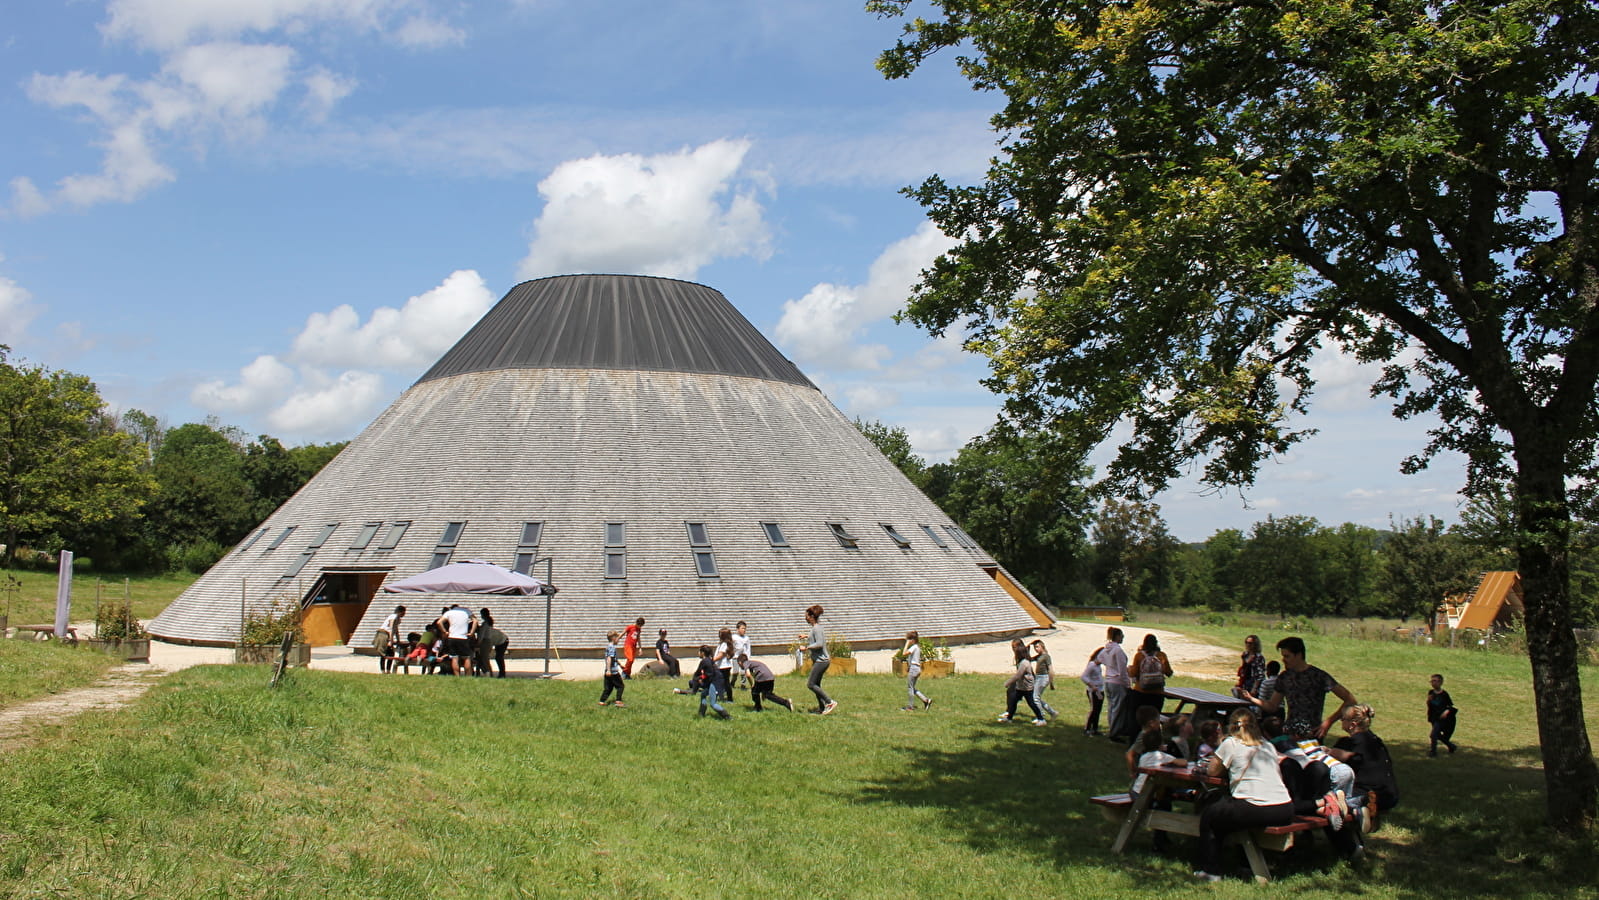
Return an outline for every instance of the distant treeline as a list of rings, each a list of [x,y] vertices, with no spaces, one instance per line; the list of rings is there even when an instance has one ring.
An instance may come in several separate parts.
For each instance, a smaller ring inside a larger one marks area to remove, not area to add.
[[[1482,571],[1515,569],[1513,506],[1507,496],[1480,497],[1463,508],[1460,523],[1451,527],[1434,517],[1392,520],[1386,530],[1348,523],[1330,527],[1306,516],[1267,517],[1247,530],[1221,529],[1201,544],[1183,544],[1170,534],[1156,504],[1095,498],[1089,487],[1093,474],[1082,458],[1043,435],[1018,433],[1001,426],[970,441],[947,463],[929,464],[913,452],[905,430],[857,419],[856,426],[951,517],[1044,602],[1053,606],[1127,606],[1251,611],[1288,616],[1377,616],[1426,620],[1445,595],[1471,590]],[[1572,549],[1574,616],[1581,627],[1599,624],[1599,527],[1578,521]]]
[[[267,434],[248,441],[242,431],[213,420],[168,427],[154,416],[135,409],[119,415],[110,412],[87,376],[10,362],[9,349],[0,344],[0,536],[5,564],[43,562],[43,556],[68,548],[103,571],[205,570],[304,484],[343,448],[344,443],[287,447]]]

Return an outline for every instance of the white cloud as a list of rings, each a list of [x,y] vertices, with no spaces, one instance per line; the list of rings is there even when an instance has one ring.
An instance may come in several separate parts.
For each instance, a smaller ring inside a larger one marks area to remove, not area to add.
[[[284,357],[265,353],[243,368],[234,384],[219,380],[203,383],[191,390],[190,401],[207,412],[261,415],[282,437],[309,438],[337,437],[348,433],[368,419],[388,392],[383,370],[410,377],[439,357],[492,306],[494,299],[476,270],[454,271],[433,289],[410,298],[401,308],[378,307],[364,323],[352,306],[342,305],[329,312],[312,314]]]
[[[347,371],[330,380],[318,379],[297,391],[268,415],[268,421],[273,428],[284,433],[313,436],[334,436],[346,433],[373,413],[385,394],[384,378],[374,372]]]
[[[873,384],[868,384],[845,388],[844,395],[847,410],[852,414],[858,416],[869,417],[880,411],[896,405],[900,402],[901,395],[893,389]]]
[[[310,72],[304,79],[306,96],[302,106],[307,116],[311,121],[320,123],[324,121],[338,102],[353,92],[359,84],[355,79],[337,74],[326,69],[319,67]]]
[[[85,207],[105,202],[128,202],[155,187],[176,179],[174,171],[158,159],[156,143],[167,137],[199,135],[213,128],[231,137],[259,134],[265,129],[262,116],[292,81],[295,52],[289,47],[221,42],[181,48],[167,59],[160,72],[147,81],[134,81],[121,75],[99,76],[74,71],[63,75],[34,75],[25,86],[32,101],[58,109],[82,108],[103,133],[97,144],[104,150],[99,172],[71,174],[59,180],[53,193],[42,192],[29,178],[12,179],[13,213],[34,216],[57,206]]]
[[[393,39],[401,46],[416,49],[432,49],[448,46],[457,46],[465,43],[466,32],[432,17],[419,15],[409,18],[393,32]]]
[[[271,355],[261,355],[241,370],[239,383],[230,386],[221,380],[204,383],[194,388],[189,397],[196,406],[213,413],[229,412],[256,413],[262,412],[280,403],[290,395],[294,388],[296,379],[294,370]]]
[[[401,309],[378,307],[364,325],[354,308],[344,304],[327,313],[313,313],[294,342],[290,359],[303,365],[407,370],[432,363],[490,309],[495,299],[477,271],[463,270],[452,273],[439,286],[409,299]]]
[[[651,156],[632,154],[590,157],[561,163],[537,186],[546,203],[534,226],[534,236],[518,270],[521,278],[581,272],[609,272],[689,278],[714,259],[747,256],[763,259],[769,254],[770,236],[751,176],[739,177],[742,164],[750,145],[748,141],[716,140],[693,149]]]
[[[392,14],[419,6],[416,0],[111,0],[107,7],[108,19],[100,28],[110,38],[128,40],[150,49],[164,50],[199,41],[275,31],[281,29],[292,34],[302,33],[314,25],[335,24],[362,30],[378,30]]]
[[[819,283],[800,299],[784,302],[784,312],[774,331],[779,343],[803,363],[852,369],[879,369],[891,354],[885,345],[861,341],[868,326],[888,318],[903,306],[922,270],[957,242],[940,232],[931,222],[924,222],[913,234],[887,247],[870,266],[865,283],[856,286]]]
[[[36,316],[39,310],[36,304],[32,303],[32,294],[12,279],[0,275],[0,343],[7,343],[19,340],[29,324]]]

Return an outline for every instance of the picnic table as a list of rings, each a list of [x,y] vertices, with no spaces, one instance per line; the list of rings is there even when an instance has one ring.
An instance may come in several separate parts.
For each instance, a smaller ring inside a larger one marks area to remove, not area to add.
[[[1251,706],[1247,701],[1227,695],[1198,688],[1178,687],[1168,687],[1163,692],[1163,697],[1179,700],[1177,707],[1166,715],[1175,715],[1186,712],[1197,722],[1210,717],[1224,722],[1228,714],[1237,708]]]
[[[1226,787],[1227,779],[1190,768],[1186,762],[1171,765],[1137,768],[1139,773],[1148,776],[1144,788],[1135,799],[1127,794],[1102,795],[1091,799],[1112,822],[1120,821],[1120,828],[1112,846],[1112,853],[1122,854],[1134,834],[1141,830],[1169,832],[1197,837],[1199,833],[1199,816],[1197,812],[1157,810],[1150,808],[1162,788],[1167,788],[1175,801],[1193,803],[1206,787]],[[1262,851],[1269,850],[1280,852],[1292,846],[1295,834],[1326,828],[1327,819],[1313,816],[1296,816],[1291,824],[1234,832],[1228,836],[1227,845],[1242,845],[1253,875],[1258,883],[1270,882],[1270,870]]]

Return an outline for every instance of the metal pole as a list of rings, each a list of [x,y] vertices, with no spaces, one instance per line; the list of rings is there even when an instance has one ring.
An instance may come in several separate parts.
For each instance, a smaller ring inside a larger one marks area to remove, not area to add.
[[[550,662],[552,637],[551,620],[553,594],[545,590],[546,606],[544,648],[544,673],[546,677],[550,672]],[[546,576],[545,583],[547,587],[553,587],[553,557],[548,557],[534,561],[533,566],[537,566],[541,562],[546,565]]]

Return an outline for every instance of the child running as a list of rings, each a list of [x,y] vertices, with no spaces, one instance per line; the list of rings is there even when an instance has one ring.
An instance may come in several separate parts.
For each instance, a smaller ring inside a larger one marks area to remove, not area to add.
[[[752,696],[755,712],[763,711],[762,702],[763,698],[792,712],[794,708],[792,702],[774,693],[775,676],[770,668],[762,661],[749,658],[747,654],[741,654],[738,659],[741,669],[753,678]]]
[[[922,669],[922,655],[917,631],[907,632],[902,653],[907,666],[907,705],[901,708],[905,711],[916,711],[918,699],[923,709],[929,708],[933,703],[932,699],[920,692],[917,685]]]
[[[1457,711],[1448,692],[1443,689],[1444,675],[1434,673],[1430,678],[1431,687],[1427,696],[1427,719],[1431,726],[1429,757],[1436,757],[1438,744],[1443,743],[1451,755],[1456,751],[1457,745],[1450,740],[1455,730]]]
[[[718,703],[718,698],[726,687],[725,669],[720,668],[712,657],[713,649],[708,645],[699,646],[700,661],[694,677],[707,685],[701,697],[699,707],[699,716],[705,717],[707,704],[714,710],[718,719],[731,719],[730,714]]]

